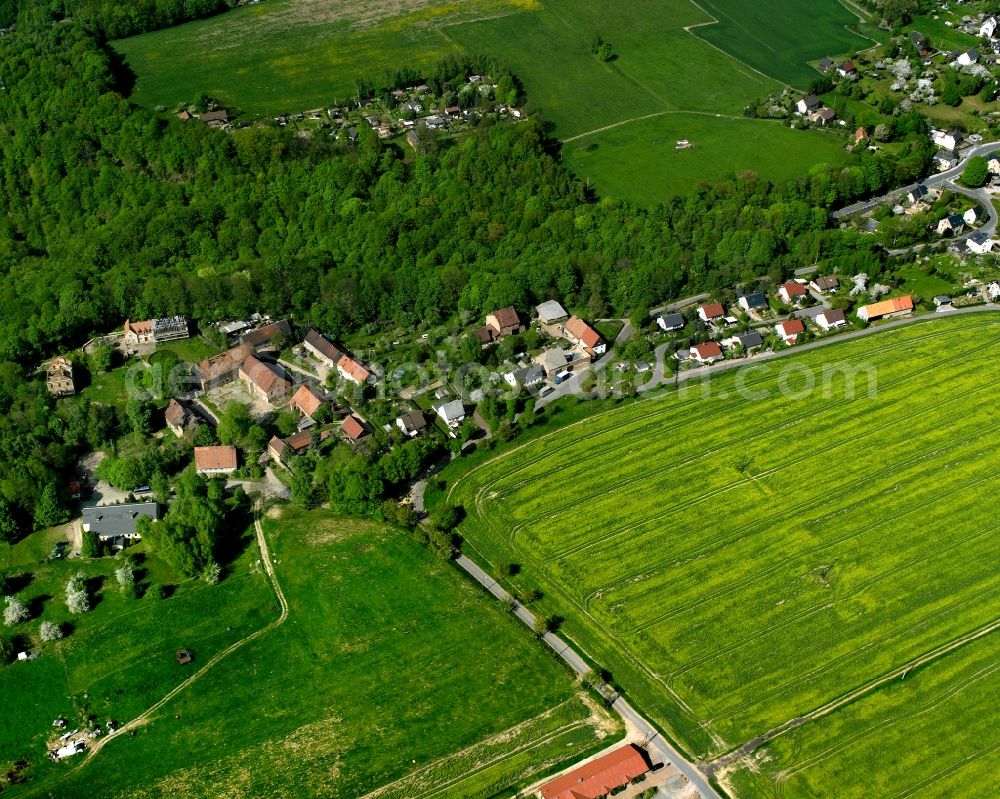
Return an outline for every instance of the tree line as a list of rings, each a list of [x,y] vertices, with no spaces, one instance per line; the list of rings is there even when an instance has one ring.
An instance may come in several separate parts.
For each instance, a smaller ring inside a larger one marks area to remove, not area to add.
[[[108,440],[108,411],[92,406],[56,414],[32,372],[39,360],[129,319],[181,314],[202,322],[264,312],[320,329],[339,339],[389,323],[407,327],[441,322],[459,315],[473,319],[506,304],[524,309],[551,297],[588,316],[644,314],[649,306],[684,293],[727,286],[767,273],[776,279],[812,263],[877,274],[885,253],[871,238],[831,224],[828,208],[915,179],[926,166],[926,152],[910,147],[898,157],[863,150],[838,166],[818,165],[807,175],[775,184],[748,173],[691,187],[689,195],[649,208],[593,194],[560,163],[558,150],[539,121],[484,126],[417,158],[363,127],[354,146],[298,138],[282,128],[258,127],[227,133],[169,119],[134,105],[118,93],[110,53],[79,18],[36,6],[20,15],[16,29],[0,38],[0,73],[8,89],[0,92],[0,188],[6,213],[0,217],[0,513],[35,528],[64,518],[60,485],[75,456]],[[330,480],[351,487],[361,502],[375,502],[382,493],[347,470]]]

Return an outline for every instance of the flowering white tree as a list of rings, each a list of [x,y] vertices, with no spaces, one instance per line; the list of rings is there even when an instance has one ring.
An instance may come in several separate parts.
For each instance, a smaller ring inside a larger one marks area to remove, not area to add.
[[[210,561],[205,568],[202,576],[205,582],[209,584],[217,584],[221,575],[221,566],[214,561]]]
[[[9,627],[26,621],[30,615],[28,607],[20,600],[17,597],[11,596],[6,597],[6,604],[3,615],[4,624]]]
[[[115,570],[115,577],[120,587],[124,589],[128,585],[134,583],[134,574],[130,563],[126,562],[119,568]]]
[[[135,578],[131,564],[127,560],[121,567],[115,570],[115,577],[122,592],[127,598],[135,598],[136,594]]]
[[[63,632],[61,626],[51,621],[42,621],[40,627],[40,636],[42,641],[51,642],[63,638]]]
[[[66,601],[67,607],[71,613],[78,614],[87,612],[90,608],[90,600],[86,588],[86,575],[82,572],[78,572],[67,582],[66,593]]]

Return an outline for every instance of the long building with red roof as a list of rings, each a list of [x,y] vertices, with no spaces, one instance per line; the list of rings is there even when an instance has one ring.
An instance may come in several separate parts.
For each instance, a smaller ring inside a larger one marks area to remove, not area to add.
[[[542,786],[539,791],[543,799],[595,799],[605,796],[614,790],[628,784],[634,779],[650,771],[650,766],[641,750],[634,745],[628,744],[596,759]]]

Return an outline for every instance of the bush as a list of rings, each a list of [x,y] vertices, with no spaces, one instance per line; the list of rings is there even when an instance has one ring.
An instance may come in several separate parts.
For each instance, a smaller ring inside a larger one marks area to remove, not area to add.
[[[50,621],[41,621],[39,634],[42,641],[49,642],[59,640],[63,638],[63,632],[60,625]]]
[[[145,597],[152,600],[162,600],[166,598],[167,594],[167,589],[162,585],[158,584],[154,584],[150,586],[146,592]]]
[[[96,558],[100,556],[101,552],[101,543],[96,533],[92,531],[84,531],[81,546],[81,557],[88,558]]]

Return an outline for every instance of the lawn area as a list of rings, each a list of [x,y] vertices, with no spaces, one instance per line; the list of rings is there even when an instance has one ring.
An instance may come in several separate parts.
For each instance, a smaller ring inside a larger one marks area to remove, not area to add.
[[[227,569],[229,575],[216,586],[179,578],[166,564],[145,552],[142,544],[128,550],[141,561],[135,576],[143,589],[152,584],[170,586],[167,599],[125,599],[118,590],[113,572],[121,564],[111,557],[95,560],[45,560],[54,543],[64,538],[58,529],[32,534],[3,553],[0,571],[11,579],[17,594],[31,608],[32,620],[4,631],[14,642],[13,650],[28,649],[42,653],[36,661],[0,665],[0,698],[9,717],[18,723],[4,725],[0,735],[0,773],[6,774],[11,764],[24,757],[30,765],[25,774],[33,784],[45,784],[66,768],[46,758],[46,743],[53,736],[52,720],[65,717],[69,730],[83,727],[85,718],[92,715],[101,726],[110,718],[122,723],[136,716],[158,700],[216,652],[264,625],[275,615],[268,610],[274,598],[262,576],[252,567],[256,551],[248,549]],[[70,615],[64,601],[66,582],[77,570],[86,573],[92,609],[83,615]],[[66,637],[55,643],[40,643],[37,633],[41,619],[62,624]],[[175,663],[175,651],[182,646],[193,650],[196,664],[186,669]],[[3,781],[5,795],[19,792]]]
[[[133,737],[113,742],[82,770],[69,774],[56,788],[65,796],[156,797],[171,793],[191,797],[245,796],[294,797],[310,796],[394,799],[510,796],[516,786],[610,743],[622,734],[618,721],[579,692],[566,670],[492,599],[406,535],[371,522],[337,518],[324,511],[304,512],[288,508],[265,522],[276,568],[290,606],[288,622],[233,654],[170,703]]]
[[[199,336],[194,336],[190,338],[158,344],[156,352],[150,359],[154,361],[157,353],[168,352],[176,354],[180,361],[194,363],[219,353],[218,349],[210,344],[203,338]]]
[[[618,196],[644,206],[666,201],[672,196],[685,194],[702,182],[752,170],[767,179],[778,180],[808,173],[811,167],[819,163],[835,163],[844,157],[844,141],[841,137],[817,131],[795,131],[774,121],[720,118],[678,112],[619,127],[564,144],[563,161],[582,179],[589,180],[599,193]],[[676,150],[676,140],[686,139],[694,145],[691,149]],[[622,162],[644,165],[642,169],[624,170],[620,168]]]
[[[92,375],[90,384],[83,388],[79,395],[90,401],[106,405],[123,406],[127,399],[127,389],[130,385],[134,375],[143,370],[145,365],[134,359],[122,365],[105,373]]]
[[[355,92],[355,77],[386,73],[399,66],[425,67],[449,52],[483,53],[500,58],[524,83],[530,112],[540,112],[553,126],[553,135],[567,140],[622,123],[631,123],[585,139],[591,151],[570,150],[567,163],[584,171],[601,190],[649,203],[689,190],[693,180],[717,177],[743,167],[774,178],[805,172],[814,162],[839,156],[838,147],[814,133],[777,132],[777,125],[736,141],[749,128],[736,128],[743,106],[780,88],[779,79],[807,83],[809,58],[865,45],[867,41],[843,27],[855,18],[835,0],[812,0],[808,7],[785,0],[770,0],[724,16],[720,24],[690,0],[633,0],[608,15],[606,4],[593,0],[410,0],[391,10],[389,5],[325,0],[270,0],[209,19],[114,42],[138,77],[133,97],[140,103],[172,108],[203,91],[253,117],[326,106]],[[685,154],[685,169],[677,170],[660,145],[697,135],[703,143]],[[614,59],[602,63],[590,51],[596,33],[613,46]],[[642,122],[642,117],[666,112],[699,112],[707,116],[664,117]],[[789,42],[804,29],[811,33],[802,44],[789,50]]]
[[[461,529],[467,553],[488,565],[521,564],[513,589],[542,588],[544,610],[566,618],[562,630],[612,673],[630,696],[697,758],[709,760],[997,618],[997,520],[980,509],[1000,471],[1000,455],[984,435],[999,392],[988,376],[1000,351],[1000,315],[979,314],[925,322],[717,377],[706,393],[700,385],[606,411],[478,462],[471,468],[457,460],[446,471],[450,499],[467,510]],[[937,751],[939,736],[909,736],[906,757],[882,743],[881,759],[913,764],[892,786],[902,797],[952,762],[955,750]],[[780,788],[781,774],[767,771],[746,795],[853,796],[850,779],[834,759],[805,792]],[[989,782],[986,759],[969,761],[947,784],[962,796]],[[841,716],[837,713],[806,726],[802,734],[823,736]],[[976,707],[997,726],[995,703]]]
[[[936,295],[948,295],[954,293],[958,288],[955,282],[947,279],[939,274],[933,272],[927,273],[916,264],[912,264],[904,268],[896,270],[896,277],[902,281],[900,288],[904,291],[918,296],[928,302]]]
[[[719,20],[718,24],[701,26],[692,30],[695,34],[763,73],[802,90],[819,74],[807,62],[829,56],[850,53],[873,46],[874,42],[849,29],[859,24],[859,18],[838,0],[769,0],[765,4],[754,0],[699,0],[699,4],[714,17]]]
[[[979,39],[945,24],[946,20],[956,24],[960,22],[965,11],[960,9],[956,11],[940,12],[934,16],[916,15],[910,24],[906,26],[906,31],[918,31],[928,38],[933,48],[948,51],[962,51],[978,47],[980,43]]]

